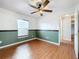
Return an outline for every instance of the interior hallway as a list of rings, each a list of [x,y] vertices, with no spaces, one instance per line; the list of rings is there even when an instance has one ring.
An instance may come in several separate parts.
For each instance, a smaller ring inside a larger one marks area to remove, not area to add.
[[[76,58],[72,45],[67,44],[63,43],[62,42],[60,46],[53,45],[39,40],[32,40],[34,41],[29,41],[29,42],[14,46],[3,49],[0,50],[0,59],[76,59]]]

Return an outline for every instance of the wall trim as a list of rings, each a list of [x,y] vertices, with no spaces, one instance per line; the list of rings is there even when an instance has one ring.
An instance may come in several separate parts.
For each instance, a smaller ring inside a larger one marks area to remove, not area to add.
[[[38,38],[36,38],[36,39],[49,43],[54,44],[59,46],[60,44],[60,42],[58,43],[53,42],[46,40]]]
[[[19,44],[26,42],[33,40],[35,40],[35,38],[31,38],[33,39],[30,39],[18,42],[7,45],[0,47],[0,49],[6,48],[12,46]]]
[[[38,38],[34,38],[26,40],[19,42],[14,43],[0,47],[0,49],[6,48],[12,46],[19,44],[26,42],[33,40],[37,40],[35,39],[39,40],[52,44],[59,46],[60,44],[60,42],[58,43],[53,42],[46,40]]]
[[[10,32],[17,31],[19,30],[0,30],[0,32]]]
[[[28,31],[60,31],[58,30],[47,30],[35,29],[31,29]]]

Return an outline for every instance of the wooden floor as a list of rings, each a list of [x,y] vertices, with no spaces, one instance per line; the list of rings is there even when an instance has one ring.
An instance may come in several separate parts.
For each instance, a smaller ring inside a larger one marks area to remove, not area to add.
[[[5,49],[1,49],[0,52],[0,59],[76,59],[74,52],[74,51],[71,45],[62,43],[60,44],[62,45],[58,46],[51,44],[41,41],[37,40],[32,40],[34,41],[30,41],[26,43],[19,45],[10,47]]]

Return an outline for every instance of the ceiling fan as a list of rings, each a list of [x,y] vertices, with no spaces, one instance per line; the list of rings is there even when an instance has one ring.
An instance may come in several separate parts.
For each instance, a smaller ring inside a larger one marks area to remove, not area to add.
[[[31,7],[36,9],[38,11],[31,12],[31,14],[33,14],[39,12],[41,16],[43,16],[43,12],[52,12],[52,10],[46,9],[45,8],[49,3],[51,1],[47,0],[43,1],[45,0],[40,0],[43,2],[38,2],[36,3],[37,7],[33,5],[29,4],[30,7],[31,5]]]

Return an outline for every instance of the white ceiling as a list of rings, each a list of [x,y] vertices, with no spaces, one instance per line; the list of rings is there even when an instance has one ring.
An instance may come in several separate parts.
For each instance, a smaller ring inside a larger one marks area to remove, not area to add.
[[[19,13],[22,14],[23,14],[30,17],[38,19],[39,18],[43,16],[39,16],[38,14],[30,14],[31,12],[35,10],[36,9],[34,9],[27,4],[27,1],[29,0],[25,1],[27,0],[0,0],[0,6],[1,8],[5,8]],[[66,12],[73,11],[76,5],[78,4],[79,0],[49,0],[51,1],[48,6],[48,8],[53,10],[53,13]],[[50,13],[45,13],[44,16],[48,14]]]

